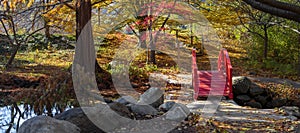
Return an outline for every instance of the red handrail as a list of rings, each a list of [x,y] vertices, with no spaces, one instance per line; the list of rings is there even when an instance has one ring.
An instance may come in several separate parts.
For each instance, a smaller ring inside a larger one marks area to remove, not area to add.
[[[226,84],[228,88],[229,86],[229,98],[231,99],[233,98],[232,85],[232,67],[228,52],[226,49],[222,49],[220,52],[219,58],[218,61],[218,68],[220,72],[221,70],[221,66],[226,67],[224,68],[226,72],[225,71],[226,75],[225,75],[226,77]],[[223,59],[223,62],[220,60]]]
[[[222,74],[224,74],[225,80],[226,81],[225,88],[230,93],[227,93],[229,98],[232,99],[233,99],[232,84],[232,66],[230,60],[229,55],[226,49],[221,49],[220,54],[219,52],[218,65],[218,71]],[[200,83],[199,79],[199,75],[197,66],[196,55],[196,51],[194,48],[192,51],[192,71],[193,81],[192,81],[194,89],[194,98],[197,99],[199,92],[199,83]]]
[[[192,83],[193,83],[194,92],[197,93],[198,93],[199,89],[198,88],[199,84],[198,71],[197,63],[196,58],[196,51],[194,48],[192,51],[192,74],[193,78],[191,79],[193,79]]]

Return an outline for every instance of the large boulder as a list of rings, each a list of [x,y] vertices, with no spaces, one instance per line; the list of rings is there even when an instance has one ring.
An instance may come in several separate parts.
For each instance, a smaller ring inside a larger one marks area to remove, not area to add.
[[[152,87],[146,91],[140,96],[140,101],[139,99],[138,104],[143,104],[150,105],[155,108],[157,108],[162,104],[164,103],[164,91],[160,89],[155,87]]]
[[[111,132],[119,129],[126,125],[130,124],[130,119],[121,115],[120,114],[118,109],[114,110],[114,106],[118,106],[115,104],[108,105],[103,103],[98,103],[100,104],[95,105],[92,107],[83,107],[79,108],[71,109],[59,115],[55,116],[55,118],[68,121],[73,123],[79,127],[82,131],[83,132],[101,133],[105,131],[106,132]],[[126,114],[123,112],[128,112],[125,108],[126,111],[122,110],[122,114]]]
[[[140,115],[157,115],[158,113],[158,111],[156,109],[149,105],[142,105],[136,104],[132,104],[129,106],[132,112]]]
[[[190,111],[186,106],[186,105],[178,103],[175,103],[171,109],[166,113],[166,119],[171,120],[177,121],[181,121],[185,119],[190,113]]]
[[[300,96],[298,96],[298,98],[293,100],[291,104],[293,106],[298,106],[300,109]]]
[[[237,77],[233,77],[232,80],[232,86],[233,92],[235,96],[243,94],[246,94],[250,88],[252,84],[251,79],[250,81],[247,77],[241,76]]]
[[[80,128],[73,124],[67,121],[59,120],[53,118],[48,116],[36,116],[38,117],[34,117],[24,122],[21,126],[18,132],[19,133],[80,133]]]
[[[78,127],[80,128],[82,133],[105,133],[104,131],[99,128],[91,121],[90,120],[86,115],[81,108],[73,108],[71,109],[66,111],[62,113],[55,116],[54,118],[58,119],[59,120],[65,120],[70,122],[74,124]]]
[[[272,106],[275,107],[279,107],[283,106],[287,103],[287,99],[283,98],[275,98],[277,99],[273,99],[272,102]]]
[[[126,105],[120,103],[114,102],[115,103],[110,103],[108,104],[112,110],[119,114],[119,115],[127,118],[131,118],[131,113]]]
[[[247,102],[246,105],[251,106],[249,107],[261,109],[262,107],[261,103],[253,101],[249,101],[251,102]]]
[[[260,103],[261,103],[262,106],[265,106],[268,101],[267,102],[268,97],[267,96],[263,96],[259,95],[260,96],[257,96],[254,98],[255,100],[256,101]]]
[[[250,87],[249,92],[249,94],[253,97],[260,95],[264,93],[265,93],[265,89],[264,89],[259,86],[255,84],[254,84]]]
[[[240,105],[246,105],[244,104],[252,99],[247,95],[238,95],[235,100],[237,104],[238,103]]]

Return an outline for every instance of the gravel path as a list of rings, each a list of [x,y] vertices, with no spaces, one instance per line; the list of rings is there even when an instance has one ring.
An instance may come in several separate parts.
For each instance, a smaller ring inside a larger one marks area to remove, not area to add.
[[[292,115],[288,115],[278,109],[258,109],[247,107],[242,107],[237,104],[232,100],[222,100],[220,103],[218,100],[214,101],[205,100],[203,101],[195,101],[191,98],[187,99],[183,102],[180,98],[174,101],[179,102],[186,104],[191,111],[192,112],[202,114],[208,110],[203,110],[205,106],[216,105],[216,104],[219,106],[210,106],[214,113],[213,115],[207,115],[210,116],[206,119],[212,120],[211,124],[221,132],[234,132],[238,131],[255,132],[293,132],[300,133],[300,119]],[[169,83],[182,84],[188,89],[182,90],[178,90],[175,92],[179,94],[184,94],[187,96],[192,97],[192,89],[190,85],[191,83],[191,76],[182,74],[180,75],[175,75],[171,76],[159,74],[155,74],[151,76],[163,78],[162,79]],[[298,82],[276,78],[264,78],[260,77],[256,78],[252,77],[248,77],[253,81],[266,82],[272,82],[280,84],[289,84],[296,88],[300,88],[300,83]]]

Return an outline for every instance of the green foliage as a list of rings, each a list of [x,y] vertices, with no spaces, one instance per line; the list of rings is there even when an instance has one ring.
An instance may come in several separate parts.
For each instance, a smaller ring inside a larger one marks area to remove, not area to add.
[[[153,72],[158,71],[158,69],[157,65],[151,64],[146,64],[145,67],[144,67],[147,72]]]
[[[297,67],[299,50],[299,44],[298,39],[300,35],[292,30],[279,25],[274,25],[268,29],[268,58],[263,60],[264,50],[264,39],[260,36],[256,34],[249,34],[251,35],[249,39],[250,43],[245,47],[248,52],[247,57],[252,61],[248,61],[249,65],[257,68],[258,69],[264,69],[271,70],[275,73],[281,75],[297,75]],[[293,22],[287,21],[283,25],[291,27],[297,28],[297,24]],[[252,26],[252,30],[260,34],[263,34],[263,29]]]

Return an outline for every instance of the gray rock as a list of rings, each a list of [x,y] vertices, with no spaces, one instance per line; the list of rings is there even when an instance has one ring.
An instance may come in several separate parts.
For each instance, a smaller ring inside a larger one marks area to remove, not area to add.
[[[251,98],[247,95],[239,95],[237,96],[235,101],[240,105],[243,105],[247,102],[251,100]]]
[[[92,106],[94,107],[84,107],[73,109],[71,109],[59,115],[55,116],[55,118],[60,119],[66,120],[76,125],[80,128],[82,132],[97,133],[111,132],[131,123],[130,119],[126,117],[121,116],[118,112],[114,111],[111,107],[106,104],[102,103],[97,103],[99,104]]]
[[[249,107],[261,109],[262,107],[262,106],[259,102],[251,101],[249,102],[247,102],[246,105],[251,106]]]
[[[285,105],[287,101],[287,99],[277,98],[279,99],[273,99],[272,102],[272,106],[275,107],[280,107]]]
[[[160,105],[159,108],[160,110],[167,111],[171,109],[175,104],[175,102],[173,101],[167,101],[169,102],[165,102],[165,103]]]
[[[263,94],[264,92],[265,94],[265,89],[262,88],[255,84],[254,84],[250,87],[249,94],[253,97]]]
[[[158,88],[152,87],[151,87],[140,96],[140,100],[137,102],[140,104],[146,104],[150,105],[155,108],[159,107],[160,105],[164,103],[164,91]]]
[[[274,108],[272,101],[268,101],[265,106],[267,108]]]
[[[300,109],[300,95],[299,98],[292,101],[292,106],[298,106]]]
[[[171,110],[170,108],[171,112],[173,108],[178,107],[180,107],[182,110],[183,108],[183,110],[187,115],[190,114],[190,109],[185,105],[180,103],[176,103],[172,108]]]
[[[105,103],[112,103],[113,101],[111,99],[103,98]]]
[[[119,115],[124,117],[131,118],[131,113],[126,105],[119,103],[116,102],[108,104],[112,110],[119,114]]]
[[[258,96],[254,98],[255,100],[256,101],[260,103],[261,103],[262,106],[265,106],[267,102],[267,97],[263,96]]]
[[[120,129],[125,126],[129,124],[133,124],[131,119],[129,119],[120,115],[109,107],[107,104],[98,104],[92,107],[83,107],[81,108],[85,111],[84,112],[92,122],[106,132],[112,132],[116,130]]]
[[[190,111],[184,104],[176,103],[166,114],[166,119],[171,120],[177,121],[181,121],[185,119],[190,113]]]
[[[19,133],[80,133],[80,128],[73,124],[67,121],[59,120],[46,116],[36,116],[38,117],[34,117],[24,122],[21,126],[18,132]]]
[[[158,111],[156,109],[149,105],[142,105],[136,104],[132,104],[130,107],[131,111],[137,114],[144,115],[157,115],[158,113]]]
[[[74,124],[81,129],[81,132],[86,133],[84,132],[91,133],[105,133],[104,131],[100,129],[91,121],[90,120],[86,115],[81,108],[73,108],[71,109],[66,111],[62,113],[55,116],[54,118],[55,118],[59,120],[65,120],[70,122]]]
[[[130,96],[123,96],[114,101],[125,105],[132,103],[135,104],[137,103],[137,100]]]
[[[232,80],[232,86],[234,95],[246,94],[250,88],[250,87],[252,84],[252,83],[248,78],[243,76],[238,76],[240,77],[233,77]]]

